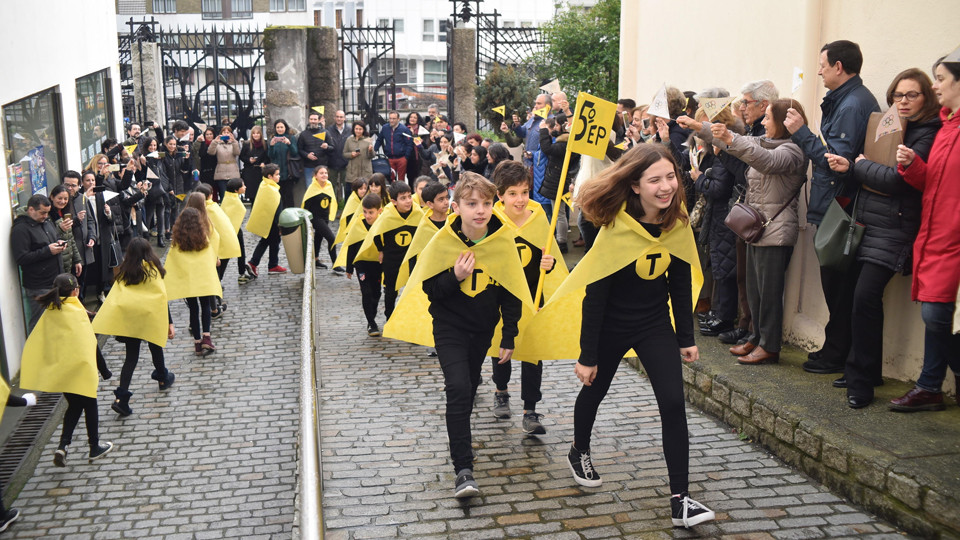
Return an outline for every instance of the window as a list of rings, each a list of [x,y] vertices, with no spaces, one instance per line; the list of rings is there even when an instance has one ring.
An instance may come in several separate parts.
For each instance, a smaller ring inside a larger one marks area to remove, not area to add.
[[[167,14],[176,13],[176,0],[153,0],[153,8],[152,12],[155,14]]]
[[[29,198],[36,193],[46,194],[60,182],[62,167],[61,161],[62,135],[60,94],[55,88],[51,88],[2,107],[3,123],[7,144],[8,187],[13,207],[25,206]]]
[[[522,29],[523,28],[531,28],[533,27],[533,23],[529,21],[521,21],[520,25]]]
[[[396,33],[403,33],[404,29],[404,20],[402,19],[393,19],[393,27]]]
[[[202,0],[201,4],[202,16],[203,19],[223,19],[223,9],[222,0]]]
[[[363,9],[356,9],[356,17],[354,26],[358,27],[362,27],[363,25]]]
[[[397,59],[397,68],[396,83],[401,84],[412,84],[417,82],[417,71],[416,60],[410,59]]]
[[[314,10],[314,26],[323,26],[322,10]]]
[[[517,25],[515,21],[504,21],[503,24],[503,28],[515,28]]]
[[[427,42],[431,42],[435,41],[434,26],[434,21],[430,19],[423,19],[423,32],[422,41]]]
[[[446,20],[438,20],[439,27],[439,31],[437,41],[446,41],[446,36],[448,21]]]
[[[445,60],[441,61],[433,60],[424,60],[424,83],[441,83],[445,84],[447,80],[447,63]]]
[[[335,28],[340,30],[343,26],[343,9],[335,9]]]
[[[239,19],[252,18],[252,0],[231,0],[231,13],[230,15],[232,19]]]
[[[90,159],[95,155],[102,152],[101,144],[111,134],[112,124],[108,78],[108,72],[105,70],[80,78],[76,80],[76,87],[78,119],[81,149],[81,165],[85,168]]]
[[[390,20],[388,19],[378,19],[376,27],[381,28],[388,28],[390,25]]]
[[[306,0],[270,0],[270,11],[273,12],[300,11],[306,11]]]

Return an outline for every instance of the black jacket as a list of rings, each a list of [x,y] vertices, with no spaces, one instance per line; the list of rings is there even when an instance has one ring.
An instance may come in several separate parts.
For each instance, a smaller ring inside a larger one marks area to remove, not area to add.
[[[905,274],[911,273],[913,243],[920,226],[922,194],[905,182],[895,168],[864,159],[853,164],[853,177],[857,186],[864,186],[889,196],[878,194],[862,188],[857,197],[856,220],[866,226],[858,254],[858,260],[871,263]],[[923,123],[908,122],[904,135],[904,145],[912,149],[922,158],[926,160],[941,122],[938,117]]]
[[[344,129],[342,133],[338,131],[335,125],[326,130],[327,135],[326,142],[328,143],[330,152],[328,156],[328,165],[331,169],[340,170],[346,169],[348,163],[346,159],[343,155],[344,146],[346,139],[352,135],[350,127],[344,123]]]
[[[64,272],[60,255],[51,253],[48,245],[61,240],[53,223],[48,219],[41,223],[37,222],[28,215],[21,215],[15,219],[11,232],[11,246],[14,259],[22,271],[22,286],[27,289],[46,289],[51,287],[57,275]]]
[[[722,161],[714,156],[711,163],[695,183],[696,192],[704,194],[707,205],[701,226],[701,243],[709,244],[709,252],[712,275],[718,279],[725,279],[736,275],[736,235],[724,222],[729,212],[730,202],[736,181],[734,173],[728,170]]]
[[[561,134],[554,140],[548,128],[544,127],[540,131],[540,150],[548,159],[542,183],[538,193],[551,201],[555,201],[560,183],[560,177],[569,134]],[[580,154],[572,153],[569,162],[566,180],[563,186],[563,192],[565,193],[569,184],[573,182],[579,170],[580,162]]]
[[[334,149],[334,145],[328,140],[322,140],[313,136],[320,133],[326,132],[328,138],[331,134],[322,127],[315,129],[307,127],[301,133],[298,137],[297,146],[298,151],[303,161],[304,168],[314,168],[321,165],[328,166],[329,157]],[[317,159],[312,160],[307,157],[309,153],[314,153]],[[327,144],[327,149],[322,148],[323,144]]]

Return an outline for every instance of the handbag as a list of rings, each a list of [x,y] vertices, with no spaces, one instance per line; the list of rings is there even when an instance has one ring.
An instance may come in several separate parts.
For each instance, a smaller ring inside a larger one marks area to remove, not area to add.
[[[301,158],[298,153],[288,152],[287,159],[287,178],[291,178],[298,179],[302,177],[304,173],[304,167]]]
[[[747,243],[755,243],[761,239],[767,226],[786,209],[800,193],[799,188],[797,193],[788,199],[771,218],[767,219],[756,209],[744,202],[739,201],[733,205],[724,221],[725,225]]]
[[[855,217],[859,194],[858,190],[852,211],[852,215],[848,215],[839,202],[835,199],[831,201],[814,236],[814,246],[821,266],[838,271],[846,271],[854,261],[865,230],[864,226],[856,222]]]
[[[696,229],[700,227],[702,223],[706,208],[706,197],[701,193],[689,214],[690,224],[691,228]]]
[[[109,268],[114,268],[118,267],[121,263],[123,256],[121,252],[121,248],[120,244],[116,239],[112,239],[108,245],[109,263],[108,262]]]

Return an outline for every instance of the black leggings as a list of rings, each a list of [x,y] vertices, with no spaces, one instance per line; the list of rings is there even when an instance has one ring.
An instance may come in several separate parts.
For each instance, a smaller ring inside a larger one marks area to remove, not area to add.
[[[85,415],[85,421],[90,447],[96,447],[99,443],[97,398],[68,393],[63,393],[68,405],[64,417],[63,427],[60,439],[59,448],[64,448],[72,442],[73,433],[79,421],[81,414]]]
[[[541,390],[543,363],[520,362],[521,366],[521,398],[523,402],[524,410],[534,412],[536,405],[542,398]],[[499,358],[491,357],[493,372],[492,379],[498,391],[505,391],[511,378],[513,360],[500,364]]]
[[[156,226],[158,237],[162,237],[165,233],[165,194],[153,196],[148,195],[145,201],[145,225],[149,228]]]
[[[845,367],[845,377],[847,381],[847,395],[870,399],[874,397],[874,384],[882,380],[883,332],[884,321],[883,302],[883,292],[895,273],[893,270],[871,263],[863,263],[855,288],[852,316],[852,352]]]
[[[574,416],[574,446],[581,451],[589,450],[591,434],[599,406],[610,386],[624,354],[631,348],[638,352],[641,362],[653,388],[661,419],[663,450],[669,474],[671,493],[678,494],[688,490],[689,437],[687,428],[679,347],[673,330],[669,325],[659,329],[649,329],[641,332],[621,333],[602,331],[599,338],[597,373],[592,385],[582,387],[576,401]]]
[[[336,260],[337,256],[335,245],[334,246],[335,235],[330,229],[328,220],[318,219],[313,222],[315,230],[314,243],[314,253],[315,257],[319,257],[319,251],[323,240],[326,240],[328,247],[328,252],[332,262]]]
[[[125,337],[120,340],[125,344],[126,352],[125,360],[121,370],[119,385],[119,389],[128,390],[130,386],[133,374],[138,364],[141,342],[139,339]],[[154,366],[161,380],[165,377],[167,371],[164,360],[163,348],[153,343],[148,342],[148,346],[151,354]]]
[[[193,297],[185,299],[189,307],[190,325],[194,338],[197,342],[202,339],[202,333],[210,333],[211,317],[210,309],[212,296],[206,296],[204,297]]]

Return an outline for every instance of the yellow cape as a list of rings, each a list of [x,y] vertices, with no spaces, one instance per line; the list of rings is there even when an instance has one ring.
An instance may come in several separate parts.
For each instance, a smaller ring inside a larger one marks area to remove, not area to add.
[[[130,337],[144,340],[162,347],[166,345],[168,332],[167,295],[164,280],[160,278],[159,272],[150,265],[149,269],[156,273],[154,277],[149,277],[139,284],[127,285],[121,280],[116,280],[104,303],[98,311],[93,321],[93,330],[99,334]]]
[[[360,209],[361,201],[357,194],[354,191],[348,198],[344,206],[343,212],[340,218],[338,231],[334,243],[335,244],[343,242],[346,237],[351,219],[352,215]],[[335,216],[331,213],[331,217]]]
[[[412,196],[412,200],[414,205],[420,207],[423,211],[423,203],[417,193],[413,193]]]
[[[237,193],[229,192],[225,192],[223,200],[220,207],[229,219],[234,231],[234,237],[239,233],[246,210]]]
[[[7,400],[10,394],[10,390],[9,386],[5,380],[0,376],[0,405],[6,406]]]
[[[338,210],[338,202],[331,182],[327,181],[323,187],[320,187],[315,179],[310,182],[310,183],[303,197],[301,208],[305,208],[307,200],[322,193],[328,195],[329,199],[329,209],[328,220],[336,219],[336,215]]]
[[[355,260],[370,260],[374,261],[378,260],[378,251],[373,239],[400,227],[406,226],[417,227],[423,214],[422,210],[416,205],[412,206],[411,210],[406,219],[402,218],[392,202],[386,205],[378,218],[368,232]]]
[[[279,190],[279,184],[265,177],[264,177],[258,190],[256,198],[247,223],[247,231],[263,238],[268,236],[273,223],[276,211],[281,202]]]
[[[433,214],[432,209],[426,208],[405,255],[398,274],[396,289],[399,290],[405,285],[410,275],[410,268],[409,261],[418,255],[426,246],[435,234],[440,230],[430,218]]]
[[[418,257],[417,263],[400,297],[395,310],[384,326],[383,336],[426,346],[433,346],[433,319],[428,310],[430,302],[422,287],[423,281],[451,268],[461,253],[471,251],[476,255],[475,269],[487,272],[489,281],[481,283],[484,289],[492,279],[522,301],[525,311],[533,312],[532,300],[515,245],[513,230],[504,225],[472,247],[467,247],[450,226],[459,216],[449,216],[445,225],[433,237]],[[493,356],[498,354],[501,320],[494,337],[490,351]],[[467,279],[460,283],[466,293],[470,295],[471,280]],[[501,220],[495,214],[490,220]],[[481,292],[482,288],[473,292]]]
[[[229,259],[240,257],[241,251],[236,232],[229,217],[218,204],[211,200],[207,200],[206,205],[207,215],[214,229],[219,234],[219,238],[217,250],[217,256],[221,259]]]
[[[664,231],[659,238],[654,238],[634,219],[621,208],[613,224],[601,228],[594,244],[574,270],[520,335],[515,355],[541,359],[578,359],[580,355],[580,339],[583,301],[587,285],[600,280],[649,254],[653,250],[669,253],[669,257],[660,257],[657,267],[660,276],[669,263],[670,257],[676,257],[688,263],[691,268],[692,299],[697,299],[703,279],[692,229],[680,221],[669,231]]]
[[[96,398],[99,375],[96,366],[97,340],[84,307],[76,297],[65,297],[60,310],[52,306],[46,309],[34,329],[27,338],[22,354],[20,386],[25,389],[47,392],[71,393]]]
[[[364,226],[365,220],[362,211],[357,210],[353,215],[347,228],[348,232],[345,235],[345,239],[338,255],[337,259],[334,263],[334,267],[343,267],[347,265],[347,257],[349,248],[353,245],[363,242],[369,230]],[[354,265],[356,260],[368,260],[377,261],[376,253],[375,251],[373,259],[361,259],[358,255],[354,260],[349,262]]]
[[[542,250],[545,239],[549,236],[549,221],[541,205],[535,201],[529,200],[527,210],[532,212],[522,226],[517,227],[506,215],[501,200],[494,204],[494,210],[500,213],[503,221],[514,230],[515,236],[521,238]],[[551,247],[549,252],[556,260],[554,269],[545,275],[543,295],[544,301],[548,300],[569,274],[568,270],[555,236],[550,234]],[[524,268],[532,255],[523,251],[527,246],[518,242],[517,246]]]
[[[216,269],[217,256],[212,241],[206,248],[200,251],[186,252],[179,249],[176,245],[172,245],[168,252],[164,265],[167,273],[164,279],[168,300],[174,300],[184,298],[210,296],[222,296],[222,289]]]

